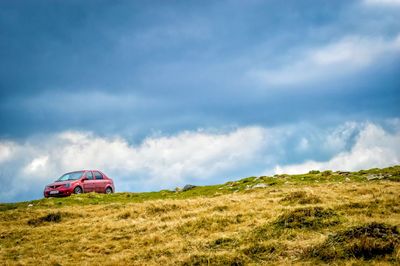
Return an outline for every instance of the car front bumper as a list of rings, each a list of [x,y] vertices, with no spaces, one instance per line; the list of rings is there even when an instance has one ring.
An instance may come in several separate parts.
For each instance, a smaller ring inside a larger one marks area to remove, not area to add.
[[[62,197],[69,196],[73,193],[73,189],[71,188],[60,187],[58,188],[46,188],[44,191],[44,197]]]

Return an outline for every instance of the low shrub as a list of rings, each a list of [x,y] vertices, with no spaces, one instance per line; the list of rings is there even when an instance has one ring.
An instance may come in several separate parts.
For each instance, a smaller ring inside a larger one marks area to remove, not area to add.
[[[35,219],[31,219],[27,221],[28,225],[35,226],[37,226],[47,222],[57,223],[61,221],[62,216],[60,212],[56,212],[58,213],[50,213],[44,216]]]
[[[318,174],[321,172],[318,170],[312,170],[307,173],[309,174]]]
[[[355,258],[372,259],[376,257],[394,253],[395,249],[398,249],[400,244],[400,234],[397,227],[388,225],[381,223],[371,223],[346,230],[330,236],[328,238],[324,243],[308,250],[307,255],[312,257],[316,257],[324,261],[328,261],[336,259],[345,259],[355,257]]]
[[[332,175],[332,171],[330,170],[326,170],[322,172],[321,175],[324,176],[328,176]]]

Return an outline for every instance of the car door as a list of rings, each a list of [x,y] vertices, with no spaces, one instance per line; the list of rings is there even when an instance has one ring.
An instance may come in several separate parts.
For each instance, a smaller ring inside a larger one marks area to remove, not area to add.
[[[105,192],[105,189],[106,181],[103,176],[99,171],[93,171],[95,186],[95,191],[98,192]]]
[[[83,181],[83,188],[85,193],[87,192],[91,192],[95,191],[95,182],[93,174],[91,171],[87,171],[85,174],[86,176],[86,180]]]

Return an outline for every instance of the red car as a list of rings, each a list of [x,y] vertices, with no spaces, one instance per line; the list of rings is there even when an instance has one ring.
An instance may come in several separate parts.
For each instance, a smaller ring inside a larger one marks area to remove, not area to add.
[[[46,186],[44,190],[44,197],[59,196],[68,196],[73,193],[78,194],[90,192],[96,192],[109,194],[114,192],[114,185],[113,180],[100,171],[96,170],[81,170],[83,171],[78,171],[67,173],[63,175],[53,183]]]

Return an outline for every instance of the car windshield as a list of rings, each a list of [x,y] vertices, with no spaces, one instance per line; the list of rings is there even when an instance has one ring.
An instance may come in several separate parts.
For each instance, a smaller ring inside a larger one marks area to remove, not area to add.
[[[79,172],[75,172],[67,173],[62,176],[58,179],[55,181],[60,181],[75,180],[79,179],[83,174],[85,172],[81,171],[77,171]]]

